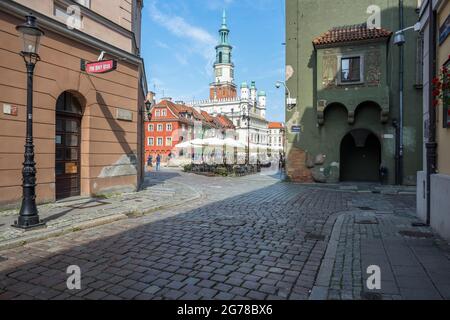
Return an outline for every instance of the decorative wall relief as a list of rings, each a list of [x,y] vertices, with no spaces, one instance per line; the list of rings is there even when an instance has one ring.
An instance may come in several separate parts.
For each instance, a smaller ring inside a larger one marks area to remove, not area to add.
[[[381,80],[381,54],[379,50],[375,50],[377,51],[370,51],[367,55],[366,61],[367,75],[367,84],[371,86],[375,86],[380,84]]]
[[[327,55],[323,57],[322,79],[322,84],[324,89],[335,87],[336,85],[336,79],[338,70],[337,61],[337,56],[335,55]]]

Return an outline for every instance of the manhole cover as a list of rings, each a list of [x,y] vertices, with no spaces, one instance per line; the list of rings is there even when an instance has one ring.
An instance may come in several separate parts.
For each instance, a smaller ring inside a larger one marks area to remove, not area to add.
[[[216,224],[220,226],[230,227],[237,226],[242,226],[246,224],[247,223],[243,220],[237,219],[218,219],[217,221],[216,219]]]
[[[355,221],[356,224],[369,225],[377,225],[380,223],[376,220],[358,220],[360,221]]]
[[[416,238],[433,238],[433,234],[431,233],[416,231],[404,230],[399,232],[400,235],[405,236]]]
[[[364,300],[382,300],[382,295],[380,293],[370,292],[364,292],[361,294],[361,298]]]
[[[370,207],[366,207],[362,206],[364,207],[356,207],[359,209],[365,211],[373,211],[376,210]]]
[[[321,234],[310,233],[305,236],[305,240],[312,240],[319,241],[323,241],[325,240],[325,236]]]

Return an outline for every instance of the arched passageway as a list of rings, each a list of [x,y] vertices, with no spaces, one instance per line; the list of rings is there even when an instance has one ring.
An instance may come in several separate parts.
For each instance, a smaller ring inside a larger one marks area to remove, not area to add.
[[[377,136],[370,131],[365,129],[356,129],[345,135],[341,142],[340,153],[340,180],[344,182],[346,181],[365,182],[378,182],[380,178],[381,152],[381,143]]]

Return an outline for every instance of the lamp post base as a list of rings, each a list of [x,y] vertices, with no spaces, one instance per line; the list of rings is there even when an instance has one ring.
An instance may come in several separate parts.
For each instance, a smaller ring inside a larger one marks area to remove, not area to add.
[[[30,230],[38,228],[42,228],[46,226],[46,223],[41,221],[40,220],[38,216],[27,217],[25,216],[19,216],[18,221],[15,221],[12,227],[23,230]]]

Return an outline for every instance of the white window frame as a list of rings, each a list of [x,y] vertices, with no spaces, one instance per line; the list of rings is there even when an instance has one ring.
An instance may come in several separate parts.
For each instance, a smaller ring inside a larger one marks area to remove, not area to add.
[[[172,138],[173,137],[166,137],[166,146],[172,146],[173,141]]]
[[[169,124],[166,124],[166,131],[171,132],[173,131],[173,125],[171,123],[167,123]]]
[[[353,85],[357,85],[364,84],[365,82],[365,63],[364,54],[360,53],[356,53],[352,54],[340,55],[338,57],[338,78],[337,76],[338,85],[344,86]],[[359,57],[360,59],[360,81],[342,81],[342,60],[345,59],[353,58],[357,58]]]
[[[166,117],[167,115],[167,111],[168,110],[165,109],[161,110],[161,115],[162,117]]]
[[[83,6],[87,8],[90,8],[90,5],[91,1],[89,0],[74,0],[74,1]]]
[[[156,110],[155,113],[155,117],[161,117],[161,113],[160,110]]]
[[[154,146],[154,138],[152,137],[148,137],[147,140],[147,145],[150,146]]]
[[[149,132],[153,132],[154,130],[154,125],[153,124],[149,124],[148,126],[148,130]]]
[[[164,138],[162,137],[157,137],[156,145],[159,147],[160,146],[164,146]],[[161,140],[161,144],[159,143]]]
[[[163,132],[164,130],[164,125],[162,124],[157,124],[157,132]]]

